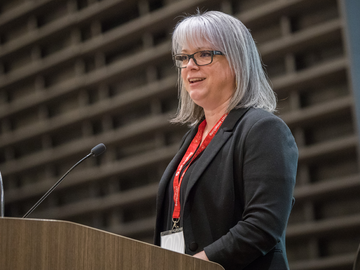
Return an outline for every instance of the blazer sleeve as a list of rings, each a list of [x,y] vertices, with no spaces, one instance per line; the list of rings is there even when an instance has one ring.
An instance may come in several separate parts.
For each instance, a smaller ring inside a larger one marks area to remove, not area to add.
[[[272,115],[268,117],[258,119],[255,123],[251,124],[243,140],[236,151],[235,155],[240,155],[233,161],[242,161],[242,164],[235,164],[239,178],[233,181],[239,181],[239,186],[242,186],[244,209],[242,219],[238,221],[236,225],[230,229],[228,233],[203,249],[210,260],[217,262],[224,266],[228,265],[244,267],[256,259],[264,255],[274,248],[285,232],[293,201],[293,191],[295,183],[298,157],[298,152],[296,144],[290,130],[282,120]]]

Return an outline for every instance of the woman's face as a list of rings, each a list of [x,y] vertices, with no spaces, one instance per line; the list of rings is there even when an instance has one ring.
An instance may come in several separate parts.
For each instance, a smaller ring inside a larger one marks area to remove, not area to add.
[[[213,110],[222,105],[228,103],[235,90],[235,75],[231,70],[228,61],[224,55],[214,55],[212,64],[204,66],[197,66],[191,58],[187,66],[181,70],[181,75],[183,82],[185,88],[194,102],[205,110]],[[213,50],[213,48],[207,47],[202,47],[198,48],[194,47],[183,47],[182,53],[192,54],[198,51],[207,50]]]

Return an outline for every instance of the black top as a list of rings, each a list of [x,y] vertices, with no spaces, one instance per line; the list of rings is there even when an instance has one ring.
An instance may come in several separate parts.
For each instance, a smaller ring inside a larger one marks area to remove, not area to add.
[[[176,171],[172,178],[167,187],[166,192],[164,206],[164,213],[166,213],[166,217],[164,219],[165,223],[166,223],[164,227],[167,230],[171,230],[173,226],[172,218],[174,207],[174,202],[173,198],[174,194],[173,189],[173,183]],[[196,164],[201,156],[203,152],[201,152],[190,165],[184,176],[180,189],[180,206],[184,206],[185,193],[189,179],[190,179]],[[191,158],[183,167],[183,168],[180,175],[181,175],[191,161]],[[178,224],[179,227],[183,227],[183,222],[181,218],[180,219],[180,224]],[[181,210],[180,213],[181,215]]]

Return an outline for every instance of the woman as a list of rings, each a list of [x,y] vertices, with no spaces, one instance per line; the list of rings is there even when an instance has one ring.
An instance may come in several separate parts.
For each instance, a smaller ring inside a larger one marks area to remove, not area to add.
[[[226,269],[288,269],[285,245],[285,231],[292,206],[298,155],[296,144],[290,130],[282,120],[272,114],[276,107],[276,99],[264,73],[254,41],[246,28],[238,19],[220,12],[211,11],[185,18],[178,24],[173,34],[173,51],[175,64],[179,70],[179,84],[180,98],[178,114],[172,122],[181,123],[190,123],[193,127],[184,137],[178,152],[165,171],[160,181],[157,202],[157,213],[155,233],[155,244],[160,245],[161,239],[165,243],[169,233],[174,232],[180,237],[176,245],[184,245],[185,253],[203,259],[219,263]]]

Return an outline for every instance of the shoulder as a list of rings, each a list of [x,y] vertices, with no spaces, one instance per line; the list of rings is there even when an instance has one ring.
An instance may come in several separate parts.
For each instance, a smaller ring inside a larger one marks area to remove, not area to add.
[[[250,108],[236,124],[233,131],[236,139],[237,137],[237,143],[241,148],[243,144],[257,147],[261,145],[266,148],[276,145],[282,144],[292,148],[297,148],[295,140],[292,133],[290,129],[287,125],[282,119],[275,115],[262,109]]]
[[[292,133],[290,129],[284,121],[279,117],[269,112],[265,111],[261,109],[250,109],[247,116],[243,118],[242,123],[240,129],[246,130],[244,135],[244,139],[247,145],[251,145],[255,147],[262,147],[269,150],[273,148],[274,150],[278,150],[283,149],[284,152],[293,150],[294,154],[298,152],[296,143]]]
[[[243,131],[245,130],[249,131],[253,129],[253,128],[266,127],[271,129],[275,128],[276,129],[282,129],[290,131],[288,127],[284,121],[279,117],[269,112],[262,109],[256,108],[249,108],[243,115],[236,124],[236,129],[240,127]]]
[[[263,109],[257,108],[250,108],[246,114],[243,117],[251,120],[255,122],[262,120],[266,120],[279,121],[284,123],[282,119],[272,113],[269,112]]]

